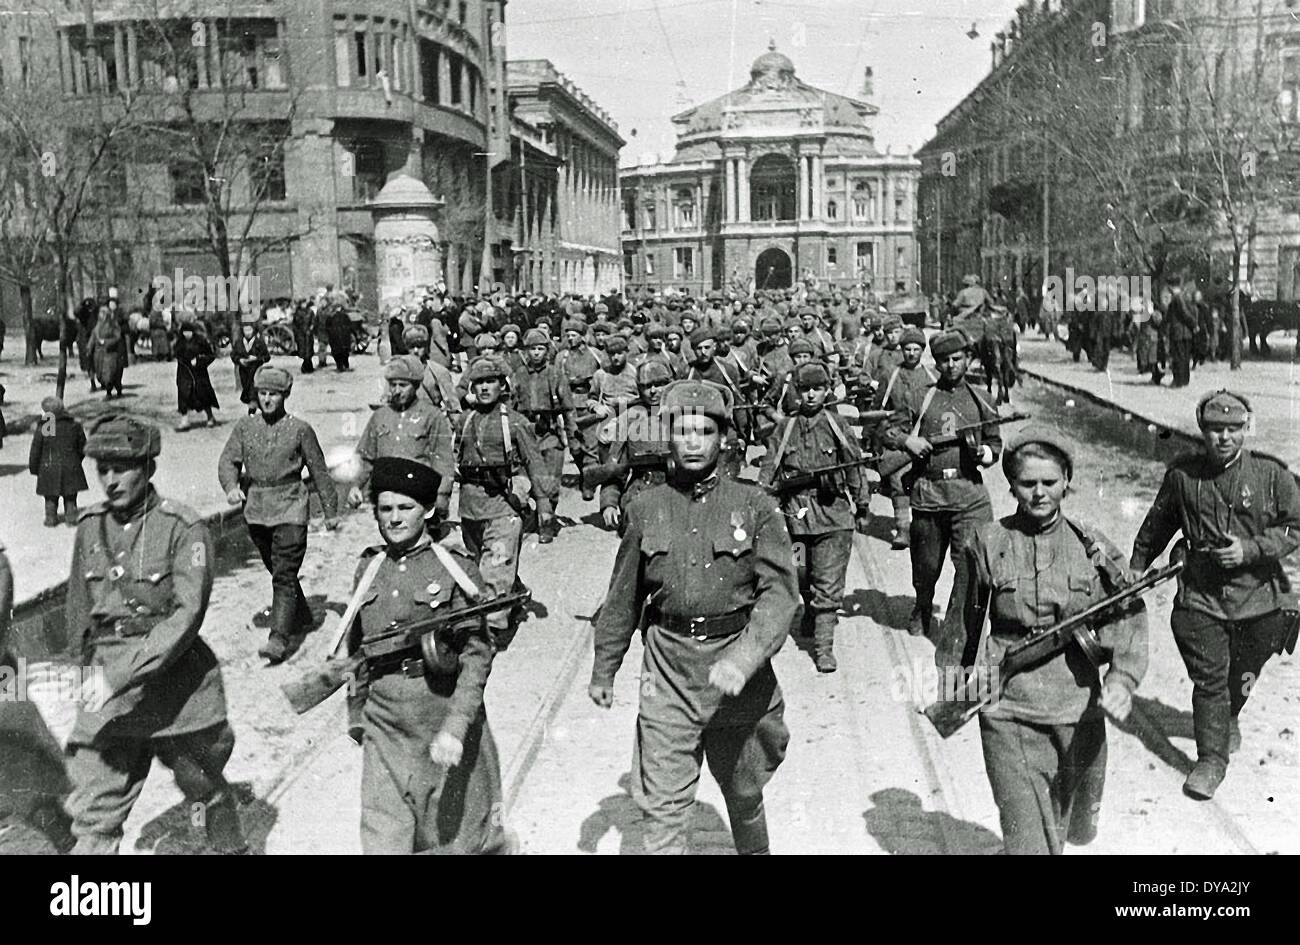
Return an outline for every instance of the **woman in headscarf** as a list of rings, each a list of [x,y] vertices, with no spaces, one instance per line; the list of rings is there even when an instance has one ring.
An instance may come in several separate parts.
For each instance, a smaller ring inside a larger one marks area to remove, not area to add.
[[[99,305],[95,327],[90,334],[90,348],[95,377],[105,391],[105,401],[113,398],[115,390],[118,397],[122,396],[125,361],[120,327],[114,314],[107,305]]]
[[[33,435],[29,458],[29,472],[37,477],[36,492],[45,502],[45,526],[52,527],[59,525],[58,512],[60,497],[63,501],[64,519],[67,525],[76,526],[79,514],[77,496],[89,487],[82,466],[87,437],[80,423],[66,412],[62,400],[55,396],[48,396],[41,401],[42,417]]]
[[[206,413],[208,426],[215,427],[217,423],[212,411],[220,406],[208,374],[208,366],[216,359],[212,346],[201,323],[191,318],[182,322],[180,333],[175,345],[177,375],[178,409],[182,419],[175,429],[180,433],[190,428],[187,412],[201,410]]]
[[[241,390],[240,401],[247,405],[249,416],[258,412],[257,394],[254,385],[254,379],[257,369],[271,360],[270,353],[260,331],[256,313],[250,312],[241,316],[240,335],[233,340],[231,348],[231,358],[236,367]]]

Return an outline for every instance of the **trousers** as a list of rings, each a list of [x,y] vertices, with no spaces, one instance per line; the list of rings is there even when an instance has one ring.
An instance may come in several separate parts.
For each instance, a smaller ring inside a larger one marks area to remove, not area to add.
[[[67,803],[76,842],[73,854],[117,854],[125,822],[140,794],[154,757],[172,770],[176,783],[191,804],[192,823],[204,825],[210,846],[221,852],[238,852],[246,846],[238,818],[236,801],[222,773],[233,751],[235,736],[227,721],[182,735],[145,739],[105,738],[90,746],[78,745],[70,748],[66,767],[73,787]]]
[[[1171,336],[1169,340],[1169,366],[1173,376],[1172,381],[1172,387],[1186,387],[1190,382],[1191,338],[1176,338]]]
[[[1286,625],[1281,610],[1238,622],[1225,621],[1188,608],[1175,608],[1171,615],[1171,626],[1175,640],[1193,685],[1192,700],[1193,725],[1199,760],[1216,760],[1226,767],[1229,754],[1230,722],[1239,715],[1269,658],[1278,650]]]
[[[301,625],[310,623],[311,617],[310,609],[298,578],[307,547],[307,525],[279,524],[272,526],[248,524],[251,539],[272,579],[271,635],[287,639],[295,634]]]
[[[523,587],[518,578],[518,566],[523,534],[523,523],[520,517],[514,514],[488,519],[462,519],[461,526],[463,542],[468,552],[477,562],[482,579],[494,596],[511,593]],[[495,645],[500,649],[506,648],[513,638],[522,615],[516,612],[497,611],[486,617]]]
[[[991,501],[986,496],[978,503],[968,508],[955,511],[930,511],[912,508],[910,556],[912,568],[912,581],[916,596],[917,607],[926,615],[933,604],[936,586],[942,570],[945,553],[950,552],[957,573],[955,579],[959,581],[962,577],[963,553],[980,524],[992,521]]]
[[[792,546],[799,577],[800,591],[805,607],[805,622],[811,621],[815,615],[829,614],[833,619],[842,604],[846,573],[852,546],[852,530],[840,530],[817,534],[792,536]]]
[[[1095,835],[1104,783],[1107,752],[1105,722],[1100,716],[1073,724],[1043,725],[980,714],[980,734],[986,770],[998,808],[1006,855],[1060,855],[1067,838],[1073,843],[1088,843]]]

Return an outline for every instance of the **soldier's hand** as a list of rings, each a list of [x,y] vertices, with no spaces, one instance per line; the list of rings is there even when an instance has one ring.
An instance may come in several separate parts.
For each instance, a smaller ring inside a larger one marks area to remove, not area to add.
[[[589,697],[596,706],[607,709],[612,706],[613,698],[613,694],[612,687],[598,685],[593,683],[589,685],[588,691]]]
[[[619,524],[621,516],[621,510],[617,507],[608,507],[602,510],[602,518],[604,523],[607,528],[616,528]]]
[[[914,456],[918,458],[923,459],[930,455],[932,451],[932,447],[928,440],[918,435],[910,435],[904,442],[905,449]]]
[[[91,674],[88,680],[84,682],[82,690],[80,694],[83,712],[92,713],[97,713],[101,710],[112,694],[104,676],[100,674]]]
[[[353,508],[358,508],[364,503],[364,495],[359,487],[354,486],[350,488],[347,499],[349,505]]]
[[[461,740],[445,731],[440,731],[431,744],[429,751],[430,758],[436,764],[446,767],[453,767],[459,764],[463,751],[463,744]]]
[[[1102,686],[1099,703],[1103,710],[1117,722],[1124,722],[1130,713],[1132,706],[1132,695],[1126,687],[1113,683],[1108,680]]]
[[[871,521],[871,517],[868,512],[867,514],[858,514],[855,519],[855,528],[858,533],[864,535],[870,534]]]
[[[240,488],[236,487],[230,490],[226,495],[227,500],[230,505],[240,505],[246,501],[246,496]]]
[[[1229,568],[1235,568],[1241,566],[1244,562],[1244,548],[1239,537],[1233,536],[1230,544],[1224,547],[1214,549],[1211,553],[1215,561],[1220,567]]]
[[[717,689],[729,696],[737,696],[743,690],[746,680],[742,671],[732,663],[724,658],[714,663],[710,670],[709,677],[709,683]]]
[[[991,466],[995,463],[995,458],[993,450],[991,446],[984,444],[979,449],[976,455],[978,463],[982,466],[987,467]]]

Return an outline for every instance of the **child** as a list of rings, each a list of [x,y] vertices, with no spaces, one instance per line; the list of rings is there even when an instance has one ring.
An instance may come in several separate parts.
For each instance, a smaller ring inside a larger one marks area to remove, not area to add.
[[[82,467],[86,436],[81,424],[66,412],[60,399],[51,395],[40,402],[43,415],[33,437],[29,460],[29,472],[37,477],[37,494],[45,499],[45,527],[55,527],[59,524],[58,509],[60,496],[63,500],[65,524],[76,526],[79,513],[76,495],[89,487]]]

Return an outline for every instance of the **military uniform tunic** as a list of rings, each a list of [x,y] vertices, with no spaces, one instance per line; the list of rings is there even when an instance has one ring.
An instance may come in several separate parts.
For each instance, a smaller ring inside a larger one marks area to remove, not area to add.
[[[381,405],[370,417],[358,443],[357,452],[363,463],[363,473],[357,485],[363,492],[368,488],[371,466],[376,458],[393,457],[410,459],[432,468],[446,482],[454,474],[453,437],[450,422],[442,411],[418,399],[412,405],[400,411],[387,404]]]
[[[761,790],[783,758],[789,735],[783,721],[783,700],[769,660],[782,646],[799,602],[788,533],[774,499],[757,489],[716,475],[696,486],[661,485],[647,490],[628,506],[627,527],[616,558],[606,599],[596,623],[592,685],[610,687],[638,625],[643,605],[648,604],[637,730],[638,757],[632,779],[650,819],[645,846],[652,852],[684,852],[702,752],[723,790],[738,850],[753,853],[767,846]],[[676,619],[737,614],[739,630],[703,640],[664,626]],[[711,666],[725,657],[748,679],[737,697],[725,696],[707,682]]]
[[[221,454],[219,461],[219,479],[223,491],[228,492],[239,485],[241,463],[251,481],[244,510],[244,519],[248,524],[273,526],[282,524],[307,525],[309,521],[308,490],[300,475],[305,466],[319,495],[327,517],[337,515],[338,497],[315,432],[307,422],[287,414],[270,424],[260,414],[239,419]]]
[[[650,488],[665,483],[669,453],[667,441],[661,434],[658,406],[648,407],[642,403],[635,403],[627,410],[618,426],[628,433],[628,437],[614,440],[609,446],[606,456],[606,463],[628,463],[631,468],[626,476],[602,486],[600,490],[600,509],[619,508],[623,515],[619,525],[620,533],[626,528],[627,506],[634,498]]]
[[[550,496],[553,502],[557,500],[564,459],[564,445],[559,434],[564,431],[567,442],[575,442],[577,435],[573,397],[564,377],[555,365],[547,363],[535,368],[526,362],[511,374],[509,384],[513,393],[515,409],[531,423],[538,449],[553,485],[554,491]]]
[[[358,671],[350,708],[355,721],[353,736],[362,738],[363,754],[361,834],[363,851],[368,854],[425,852],[475,854],[504,851],[503,808],[498,754],[485,714],[484,693],[493,657],[491,645],[477,618],[439,632],[439,638],[455,656],[455,667],[435,672],[422,662],[413,676],[400,671],[378,674],[364,663]],[[470,600],[426,541],[407,551],[370,548],[357,568],[357,582],[377,553],[386,556],[362,600],[348,650],[356,654],[362,642],[401,622],[466,606]],[[462,761],[451,769],[442,769],[429,758],[430,746],[438,732],[446,732],[464,743]],[[482,587],[482,579],[471,559],[454,555],[454,559],[474,585]]]

